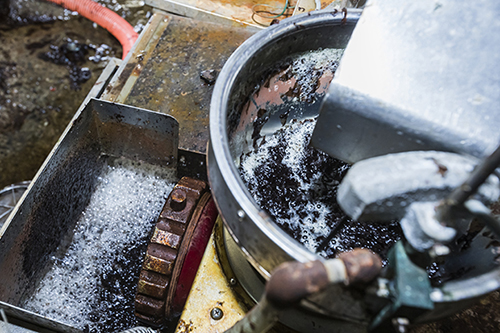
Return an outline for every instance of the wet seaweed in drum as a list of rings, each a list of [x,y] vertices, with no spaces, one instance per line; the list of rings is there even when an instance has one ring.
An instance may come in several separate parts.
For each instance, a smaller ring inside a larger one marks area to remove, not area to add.
[[[301,122],[294,120],[291,124],[280,129],[273,136],[266,136],[265,142],[251,152],[241,157],[240,174],[257,204],[268,213],[283,230],[311,251],[315,252],[330,233],[345,217],[336,200],[337,187],[349,169],[349,164],[333,158],[308,146],[316,120],[309,119]],[[347,251],[357,247],[368,248],[385,258],[389,249],[402,236],[398,223],[386,224],[367,222],[361,223],[347,219],[326,247],[319,254],[328,258],[334,257],[340,252]]]
[[[278,66],[261,85],[258,85],[250,100],[258,102],[249,103],[246,110],[253,107],[256,117],[253,122],[253,150],[240,157],[240,174],[257,204],[270,215],[280,227],[309,250],[328,258],[335,257],[338,253],[358,247],[368,248],[385,258],[389,249],[394,242],[401,238],[401,231],[398,223],[386,224],[368,222],[358,223],[347,218],[336,201],[337,188],[350,166],[308,146],[316,120],[307,118],[314,116],[321,100],[328,88],[330,82],[334,75],[343,52],[343,49],[320,49],[291,56]],[[270,135],[262,135],[263,130],[272,117],[278,116],[282,128]],[[280,95],[281,103],[276,103],[272,90]],[[266,98],[274,99],[274,102],[266,101]]]

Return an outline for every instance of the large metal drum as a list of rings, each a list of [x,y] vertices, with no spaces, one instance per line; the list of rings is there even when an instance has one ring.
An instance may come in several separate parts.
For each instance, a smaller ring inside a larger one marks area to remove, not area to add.
[[[275,225],[269,216],[256,205],[241,179],[237,169],[240,155],[250,150],[250,142],[241,139],[251,136],[253,130],[251,114],[242,113],[242,109],[255,87],[261,85],[281,60],[292,54],[322,48],[345,48],[358,17],[354,14],[347,14],[346,23],[342,25],[343,13],[334,14],[327,12],[301,16],[291,21],[281,23],[253,36],[237,49],[225,65],[217,80],[211,103],[210,124],[210,143],[208,159],[211,187],[224,220],[231,234],[255,269],[264,277],[268,277],[273,268],[285,261],[294,260],[303,262],[317,259],[317,256],[308,251]],[[274,123],[279,129],[279,118],[270,120],[266,126],[271,127]]]
[[[241,155],[252,149],[252,135],[254,128],[255,113],[242,111],[251,95],[267,83],[263,82],[278,71],[284,59],[293,54],[324,49],[345,49],[360,13],[316,12],[286,20],[255,35],[238,48],[225,65],[217,80],[212,98],[210,114],[210,142],[208,156],[209,179],[215,200],[227,228],[226,247],[230,261],[238,266],[233,268],[243,286],[255,300],[259,299],[263,280],[268,278],[272,270],[281,263],[292,260],[303,262],[320,259],[319,256],[309,251],[276,225],[268,214],[256,204],[241,178],[238,169]],[[309,327],[313,321],[315,326],[327,325],[333,318],[323,319],[315,318],[315,314],[327,314],[322,306],[306,302],[305,307],[314,312],[304,315],[295,315],[293,320],[282,319],[305,331],[322,331],[318,328]],[[290,110],[289,119],[300,119],[313,117],[319,113],[320,100],[305,109],[298,111]],[[281,119],[276,115],[271,114],[262,131],[271,134],[282,126]],[[355,313],[353,321],[360,323],[367,319],[354,300],[352,306],[344,306],[347,312]],[[360,325],[345,322],[344,330],[355,331],[365,325]],[[306,320],[310,323],[302,325]]]
[[[209,179],[214,197],[226,227],[226,247],[230,261],[236,267],[235,272],[243,286],[255,300],[259,299],[263,284],[275,267],[286,261],[294,260],[302,262],[321,259],[318,255],[308,250],[280,228],[263,208],[258,206],[241,178],[238,170],[241,156],[252,150],[255,115],[245,111],[245,106],[253,95],[278,68],[283,59],[292,54],[325,48],[345,48],[359,16],[350,12],[344,18],[344,13],[318,12],[284,21],[255,35],[244,43],[230,58],[219,75],[212,98],[210,117],[210,144],[208,152]],[[419,317],[417,321],[435,320],[451,314],[469,305],[480,297],[500,287],[500,270],[495,262],[495,252],[484,245],[489,241],[480,235],[472,243],[470,248],[462,252],[455,258],[450,258],[448,267],[455,269],[470,267],[467,273],[433,288],[430,296],[434,305],[434,309]],[[281,321],[293,324],[295,329],[320,332],[326,329],[317,326],[334,327],[340,331],[364,331],[374,315],[367,312],[363,297],[342,286],[330,289],[322,297],[310,298],[301,304],[303,310]],[[271,115],[262,130],[268,135],[281,127],[279,117]],[[291,111],[290,117],[301,118],[315,116],[319,111],[319,103],[296,114]],[[307,317],[316,327],[307,327]]]

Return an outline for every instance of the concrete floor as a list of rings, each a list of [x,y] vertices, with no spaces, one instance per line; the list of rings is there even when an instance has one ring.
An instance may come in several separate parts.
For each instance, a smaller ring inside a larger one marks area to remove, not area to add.
[[[89,21],[55,5],[41,0],[2,0],[0,15],[0,188],[10,184],[32,179],[35,174],[99,75],[107,62],[105,57],[97,63],[87,59],[95,54],[95,50],[89,49],[86,60],[79,66],[90,68],[91,78],[86,82],[79,85],[79,89],[74,89],[69,78],[69,69],[64,65],[58,65],[41,59],[40,55],[50,51],[50,46],[62,46],[69,38],[88,45],[102,46],[107,56],[115,56],[121,58],[121,46],[108,32]],[[142,3],[134,0],[121,1],[122,5],[115,1],[101,0],[100,2],[117,11],[139,29],[147,22],[147,8],[140,7]]]

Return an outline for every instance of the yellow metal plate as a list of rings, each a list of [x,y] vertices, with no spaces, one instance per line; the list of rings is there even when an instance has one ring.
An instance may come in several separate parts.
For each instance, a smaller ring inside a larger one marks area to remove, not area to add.
[[[210,240],[205,252],[184,309],[175,332],[178,333],[186,333],[190,332],[199,333],[212,333],[223,332],[232,326],[244,316],[248,308],[241,300],[241,296],[238,296],[233,290],[230,282],[229,282],[222,269],[219,256],[216,249],[215,232],[221,227],[220,218],[217,222],[216,231],[212,233]],[[219,308],[222,312],[222,316],[218,319],[214,319],[211,314],[213,308]]]

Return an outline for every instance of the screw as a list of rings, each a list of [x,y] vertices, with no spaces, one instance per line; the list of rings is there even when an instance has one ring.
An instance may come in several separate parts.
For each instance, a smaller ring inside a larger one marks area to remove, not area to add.
[[[171,197],[170,207],[175,211],[182,211],[186,206],[186,199],[187,199],[185,191],[181,189],[177,188],[173,190]]]
[[[246,215],[244,211],[240,209],[240,210],[237,211],[237,214],[240,220],[244,219]]]
[[[212,309],[210,313],[212,319],[216,320],[220,320],[223,316],[223,312],[220,308],[216,307]]]
[[[235,278],[231,278],[230,280],[230,284],[234,286],[234,284],[235,286],[237,282],[236,282]]]

